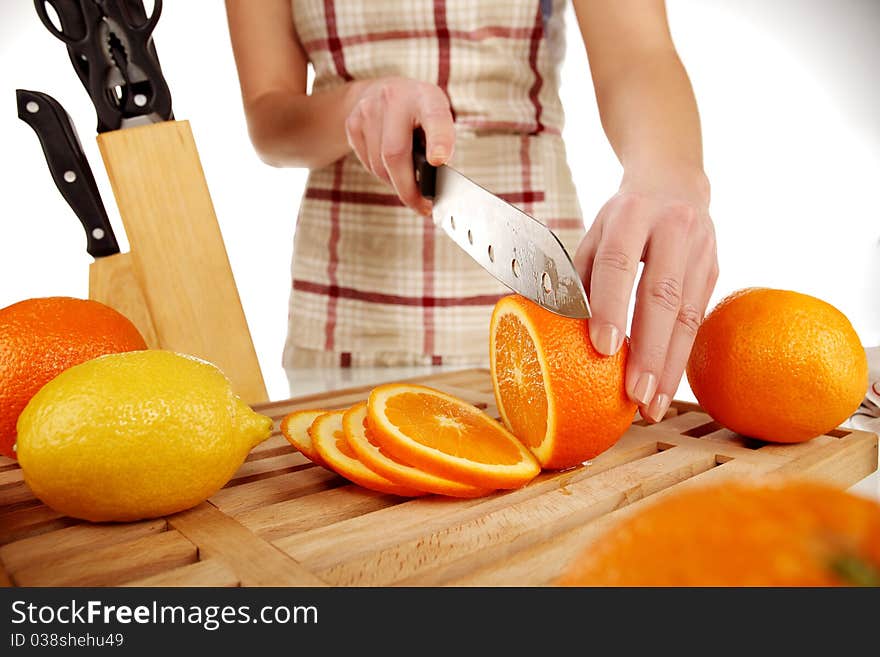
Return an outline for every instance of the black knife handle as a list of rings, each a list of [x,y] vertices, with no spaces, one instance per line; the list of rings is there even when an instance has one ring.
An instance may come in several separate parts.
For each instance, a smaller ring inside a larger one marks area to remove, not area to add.
[[[90,167],[81,146],[74,127],[66,111],[53,97],[40,92],[16,89],[18,117],[31,126],[39,138],[45,158],[56,186],[81,222],[86,232],[88,253],[97,258],[119,253],[119,247],[108,218]]]
[[[434,199],[436,188],[436,175],[437,169],[427,161],[426,152],[426,138],[423,130],[421,127],[414,129],[412,151],[414,171],[417,184],[421,195],[427,199]]]

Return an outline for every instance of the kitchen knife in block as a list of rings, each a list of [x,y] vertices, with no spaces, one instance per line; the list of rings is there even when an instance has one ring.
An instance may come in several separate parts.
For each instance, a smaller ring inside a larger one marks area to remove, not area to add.
[[[89,298],[114,308],[134,323],[151,349],[159,346],[154,326],[142,291],[133,271],[130,254],[120,252],[90,167],[69,116],[57,100],[45,93],[20,89],[16,91],[18,116],[34,130],[38,137],[55,184],[84,227],[86,234],[87,252],[95,258],[89,268]]]
[[[144,292],[160,344],[165,348],[198,356],[219,366],[232,382],[234,390],[247,402],[252,404],[268,400],[266,390],[189,123],[185,121],[163,121],[156,123],[100,133],[97,139],[130,245],[134,274]]]

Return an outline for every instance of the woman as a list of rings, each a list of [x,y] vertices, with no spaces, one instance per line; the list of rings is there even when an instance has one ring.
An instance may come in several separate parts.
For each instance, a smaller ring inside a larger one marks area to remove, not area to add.
[[[606,355],[618,351],[626,331],[628,305],[640,260],[646,262],[637,293],[626,388],[648,418],[661,418],[676,389],[718,273],[714,232],[708,212],[709,186],[703,171],[699,118],[690,84],[671,41],[663,0],[572,0],[589,59],[603,127],[625,170],[619,192],[604,205],[586,235],[561,138],[562,109],[558,94],[558,72],[562,51],[564,0],[261,0],[227,0],[229,25],[252,143],[267,164],[311,168],[295,234],[289,332],[284,367],[486,363],[488,315],[498,297],[508,292],[434,227],[428,202],[417,194],[411,162],[411,137],[414,127],[424,127],[428,160],[437,166],[446,162],[549,225],[568,248],[584,278],[593,313],[589,331],[595,348]],[[314,86],[307,92],[307,64],[314,66]]]

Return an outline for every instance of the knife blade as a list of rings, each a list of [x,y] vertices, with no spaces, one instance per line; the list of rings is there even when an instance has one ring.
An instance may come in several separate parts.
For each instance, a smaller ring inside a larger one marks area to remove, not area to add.
[[[88,253],[96,259],[89,265],[89,298],[114,308],[134,323],[144,338],[149,348],[159,348],[155,328],[143,292],[133,270],[130,252],[121,254],[90,167],[69,116],[57,100],[45,93],[19,89],[16,92],[19,115],[37,134],[55,184],[86,230]]]
[[[413,157],[417,182],[422,196],[433,200],[432,219],[455,243],[498,280],[516,292],[556,314],[577,319],[587,319],[591,316],[589,304],[582,282],[567,251],[553,231],[533,217],[487,190],[448,165],[434,167],[427,162],[424,150],[424,137],[416,131],[413,144]]]

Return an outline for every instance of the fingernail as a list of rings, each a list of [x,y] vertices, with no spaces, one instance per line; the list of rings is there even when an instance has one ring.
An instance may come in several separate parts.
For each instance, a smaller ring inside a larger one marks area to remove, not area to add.
[[[431,152],[429,159],[432,163],[441,164],[445,163],[449,155],[445,148],[439,147],[435,147]]]
[[[656,389],[657,381],[656,377],[650,373],[643,373],[637,381],[633,391],[633,396],[636,401],[643,405],[647,405],[652,398]]]
[[[648,414],[654,422],[660,422],[663,418],[671,402],[670,397],[662,393],[657,395],[648,410]]]
[[[616,354],[620,347],[620,333],[616,327],[610,324],[606,324],[594,329],[591,326],[591,338],[596,350],[605,355],[610,356]]]

